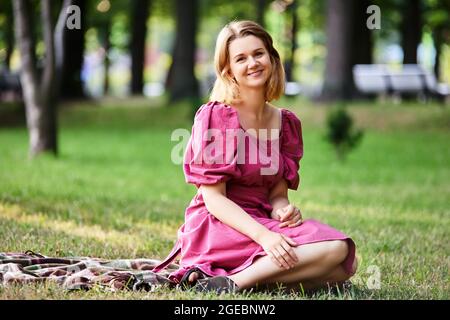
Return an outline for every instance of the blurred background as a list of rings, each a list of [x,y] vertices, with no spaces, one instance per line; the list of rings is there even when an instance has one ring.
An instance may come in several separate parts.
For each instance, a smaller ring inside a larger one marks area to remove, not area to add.
[[[75,0],[71,2],[80,8],[81,29],[68,30],[65,42],[66,60],[60,95],[65,99],[100,98],[106,96],[124,97],[132,95],[142,95],[150,98],[168,94],[175,99],[196,95],[207,96],[215,77],[213,67],[213,53],[217,34],[226,23],[234,19],[248,19],[257,21],[269,31],[285,64],[287,79],[290,83],[287,89],[289,94],[315,98],[323,94],[325,79],[337,77],[332,72],[342,69],[340,77],[347,84],[340,89],[348,92],[330,94],[347,99],[354,98],[356,93],[349,89],[353,81],[351,69],[355,64],[386,64],[394,67],[404,64],[418,64],[435,75],[438,82],[450,84],[449,12],[450,5],[448,0],[350,0],[346,1],[282,0],[184,0],[115,0]],[[14,38],[14,14],[11,0],[0,3],[0,69],[4,79],[8,73],[17,74],[20,69],[19,45]],[[30,22],[35,44],[36,59],[43,64],[46,46],[42,34],[44,24],[40,21],[41,1],[27,1],[29,5],[29,15],[34,17]],[[365,24],[376,11],[366,11],[372,5],[378,6],[378,28],[370,30]],[[54,18],[58,14],[62,1],[51,1],[51,10]],[[10,99],[10,95],[2,94],[2,100]],[[336,54],[336,58],[330,57],[330,53]]]
[[[26,118],[30,137],[30,155],[48,151],[57,154],[57,111],[59,102],[89,101],[93,103],[107,99],[139,98],[143,105],[157,101],[167,106],[185,100],[191,117],[202,102],[206,101],[215,80],[213,61],[215,42],[218,33],[225,24],[231,21],[248,19],[258,21],[272,35],[285,67],[286,84],[285,97],[315,103],[340,104],[351,101],[400,103],[410,101],[447,105],[450,94],[450,0],[330,0],[324,1],[302,0],[175,0],[171,1],[155,0],[87,0],[33,1],[2,1],[0,7],[0,102],[10,107],[0,107],[0,124]],[[347,121],[343,112],[339,124]]]

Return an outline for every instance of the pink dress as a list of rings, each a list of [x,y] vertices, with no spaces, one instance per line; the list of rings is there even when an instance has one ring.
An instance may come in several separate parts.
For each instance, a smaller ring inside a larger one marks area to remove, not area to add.
[[[270,218],[272,207],[268,200],[269,190],[281,179],[286,179],[289,189],[297,190],[299,183],[299,162],[303,154],[303,147],[301,123],[295,114],[286,109],[281,109],[281,131],[277,140],[279,147],[274,151],[278,171],[273,174],[261,174],[261,168],[270,166],[267,161],[249,161],[250,152],[245,152],[245,162],[239,157],[237,143],[232,143],[231,152],[223,152],[223,161],[208,161],[205,151],[217,159],[221,157],[220,153],[212,152],[211,143],[226,145],[225,137],[230,130],[239,130],[245,132],[240,124],[236,109],[219,102],[210,102],[201,106],[196,113],[191,137],[187,146],[184,162],[184,170],[186,181],[197,186],[226,182],[227,197],[236,203],[253,218],[270,230],[287,235],[300,245],[329,240],[347,240],[350,248],[349,253],[343,264],[344,269],[351,275],[351,267],[355,257],[355,244],[348,236],[329,226],[313,219],[307,219],[300,226],[279,228],[280,221]],[[248,267],[259,257],[266,255],[262,247],[250,238],[223,223],[207,211],[200,189],[185,210],[185,222],[179,229],[177,242],[166,260],[153,270],[157,272],[165,267],[177,256],[181,253],[180,268],[168,277],[178,283],[186,271],[193,267],[197,267],[210,276],[234,274]],[[249,143],[255,143],[260,148],[266,146],[269,151],[273,150],[270,141],[262,141],[252,135]],[[206,139],[202,136],[210,128],[214,134],[222,134],[224,141],[213,139]]]

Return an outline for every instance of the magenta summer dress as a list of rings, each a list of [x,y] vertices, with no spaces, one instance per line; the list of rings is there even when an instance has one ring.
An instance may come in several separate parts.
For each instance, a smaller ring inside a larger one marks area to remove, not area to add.
[[[281,179],[285,179],[289,189],[297,190],[299,183],[299,162],[303,155],[303,146],[301,122],[294,113],[286,109],[279,109],[281,113],[281,128],[278,139],[263,141],[252,135],[246,140],[245,162],[239,152],[237,138],[228,146],[230,134],[234,132],[246,132],[240,125],[237,111],[230,106],[219,102],[210,102],[201,106],[196,113],[191,135],[184,157],[184,170],[186,181],[197,186],[215,184],[219,182],[226,182],[226,195],[257,221],[272,231],[282,233],[291,238],[299,245],[330,240],[347,240],[349,245],[349,253],[343,264],[344,269],[350,274],[355,255],[355,244],[350,238],[341,232],[314,219],[307,219],[300,226],[279,228],[280,221],[270,218],[272,207],[268,200],[269,190]],[[178,283],[189,268],[196,267],[211,276],[234,274],[248,267],[259,257],[266,255],[262,247],[250,238],[221,222],[207,210],[200,188],[185,211],[185,222],[178,231],[178,240],[168,257],[152,271],[157,272],[165,267],[181,253],[180,268],[168,277]],[[251,162],[250,143],[255,143],[259,152],[261,148],[267,148],[262,155],[272,155],[272,165],[262,156]],[[216,147],[222,145],[226,152],[213,151],[212,142]],[[278,171],[268,170],[262,175],[261,168],[275,167]],[[206,137],[207,133],[214,135],[214,139]],[[279,147],[273,148],[274,140]],[[224,161],[211,161],[212,158]]]

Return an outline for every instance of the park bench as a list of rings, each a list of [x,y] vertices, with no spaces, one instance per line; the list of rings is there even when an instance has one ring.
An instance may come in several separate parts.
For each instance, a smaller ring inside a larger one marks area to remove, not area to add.
[[[400,97],[403,95],[416,95],[422,99],[435,98],[441,101],[445,101],[450,95],[450,90],[448,85],[442,83],[438,83],[433,73],[426,70],[421,65],[411,64],[405,64],[398,68],[382,64],[361,64],[353,66],[353,73],[355,85],[359,92],[366,95],[380,95],[396,97]]]

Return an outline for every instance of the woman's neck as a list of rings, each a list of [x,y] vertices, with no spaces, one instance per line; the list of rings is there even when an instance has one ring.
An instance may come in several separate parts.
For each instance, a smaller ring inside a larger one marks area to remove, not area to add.
[[[254,117],[254,120],[262,120],[265,112],[266,104],[264,93],[262,90],[242,90],[240,93],[240,99],[236,101],[235,105],[238,107],[241,112],[243,111],[247,116]]]

